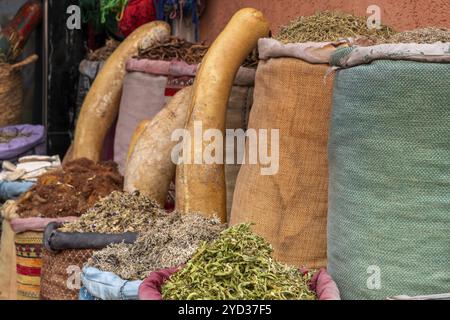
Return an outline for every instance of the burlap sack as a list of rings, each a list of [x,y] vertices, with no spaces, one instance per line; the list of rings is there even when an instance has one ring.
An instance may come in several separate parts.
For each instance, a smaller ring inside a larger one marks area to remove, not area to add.
[[[118,164],[120,173],[124,175],[128,150],[132,136],[139,123],[144,120],[152,119],[164,106],[168,99],[176,93],[179,89],[192,84],[194,74],[197,67],[196,65],[189,65],[183,62],[179,61],[168,62],[164,61],[141,59],[143,60],[131,59],[127,62],[127,72],[124,81],[119,113],[115,134],[114,145],[114,161]]]
[[[450,89],[450,43],[429,44],[400,44],[378,45],[370,47],[340,49],[333,54],[331,64],[338,69],[335,76],[329,147],[329,166],[330,170],[328,228],[328,270],[338,285],[344,299],[385,299],[389,296],[418,296],[450,293],[450,143]]]
[[[16,257],[14,241],[14,233],[11,228],[9,221],[3,219],[2,225],[2,229],[0,247],[0,300],[12,300],[16,299]]]
[[[0,300],[15,300],[17,295],[16,276],[16,252],[14,240],[14,232],[10,224],[11,219],[18,217],[16,213],[17,208],[15,200],[8,200],[1,208],[2,229],[0,243]]]
[[[250,114],[249,129],[279,129],[279,171],[274,175],[261,175],[259,164],[242,164],[237,180],[231,217],[231,224],[250,222],[255,224],[253,229],[273,245],[275,258],[285,263],[313,268],[326,266],[327,187],[328,181],[327,158],[327,146],[333,77],[324,78],[329,65],[323,64],[312,64],[298,58],[270,56],[265,41],[276,41],[265,39],[259,43],[260,55],[268,58],[264,61],[260,61],[256,75],[254,101]],[[295,50],[303,50],[300,46]]]

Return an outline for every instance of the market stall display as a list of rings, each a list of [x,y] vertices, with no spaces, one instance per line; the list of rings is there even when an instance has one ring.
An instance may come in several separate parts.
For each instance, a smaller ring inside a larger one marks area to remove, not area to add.
[[[331,275],[338,285],[344,299],[383,299],[395,295],[423,295],[449,292],[448,281],[450,277],[448,265],[450,244],[448,234],[450,227],[449,206],[450,169],[449,165],[450,153],[449,143],[450,129],[448,120],[450,95],[450,43],[420,44],[410,43],[406,44],[383,44],[371,47],[343,48],[334,53],[331,60],[332,65],[338,68],[335,78],[329,148],[330,182],[329,186],[328,233],[328,267]]]
[[[51,83],[80,73],[77,103],[63,103],[64,109],[46,108],[57,100],[72,102],[73,91],[47,89],[42,111],[32,110],[33,124],[42,115],[44,126],[22,124],[22,69],[39,58],[21,56],[27,40],[44,13],[57,11],[56,1],[29,0],[0,32],[0,202],[4,200],[0,220],[0,299],[45,300],[334,300],[347,299],[450,300],[449,274],[450,132],[449,119],[450,83],[450,30],[437,19],[435,27],[413,21],[414,29],[399,32],[380,22],[376,5],[370,17],[335,11],[316,11],[312,15],[298,17],[280,28],[256,9],[246,8],[237,11],[210,47],[209,42],[221,18],[204,35],[208,45],[199,41],[199,16],[205,5],[201,0],[79,0],[84,31],[76,33],[87,41],[88,53],[71,51],[74,32],[57,29],[60,19],[46,19],[42,38],[50,42],[51,59],[44,59],[42,69]],[[61,163],[59,156],[47,155],[47,146],[54,151],[56,133],[75,138]],[[60,34],[66,40],[55,46]],[[205,22],[217,10],[209,10]],[[60,124],[58,112],[66,117]]]
[[[160,300],[161,298],[169,300],[173,299],[194,300],[198,299],[227,300],[249,300],[280,299],[313,300],[317,298],[316,293],[309,287],[314,271],[301,271],[296,268],[281,264],[271,257],[272,249],[271,245],[261,237],[252,232],[249,224],[241,224],[230,228],[223,231],[218,239],[211,243],[203,243],[185,266],[154,272],[141,284],[139,291],[140,299]],[[329,277],[320,284],[321,288],[320,293],[327,292],[329,298],[339,299],[339,294],[335,284],[331,283]],[[325,281],[329,287],[324,289]],[[318,275],[314,277],[317,282]]]
[[[135,242],[138,232],[146,229],[148,225],[152,224],[161,210],[157,204],[149,198],[138,193],[130,194],[119,191],[115,191],[106,197],[101,199],[84,213],[78,220],[65,224],[48,224],[44,233],[44,243],[41,287],[40,295],[43,300],[77,300],[79,295],[79,288],[75,284],[72,288],[66,285],[70,279],[66,268],[80,268],[74,271],[74,276],[78,277],[79,273],[94,251],[115,243],[130,244]]]

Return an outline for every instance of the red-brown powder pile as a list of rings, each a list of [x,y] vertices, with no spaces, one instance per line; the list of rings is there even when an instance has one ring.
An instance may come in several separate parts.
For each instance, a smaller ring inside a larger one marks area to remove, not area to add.
[[[31,217],[50,217],[79,216],[100,199],[108,195],[115,190],[122,190],[123,186],[123,177],[119,174],[116,163],[110,162],[95,163],[92,161],[84,158],[69,162],[61,169],[52,171],[41,176],[38,180],[37,184],[19,198],[18,203],[18,213],[22,218]]]

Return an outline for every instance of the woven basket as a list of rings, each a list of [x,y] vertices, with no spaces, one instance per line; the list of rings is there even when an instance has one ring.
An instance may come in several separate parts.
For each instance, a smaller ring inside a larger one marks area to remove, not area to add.
[[[40,285],[41,279],[41,270],[42,262],[41,255],[43,247],[43,232],[23,232],[15,235],[16,256],[17,274],[17,300],[39,300]]]
[[[80,287],[77,284],[80,278],[82,268],[85,262],[92,256],[93,250],[91,249],[70,249],[61,251],[57,253],[53,253],[44,248],[42,256],[42,268],[41,285],[40,298],[43,300],[78,300]]]
[[[0,127],[4,126],[17,124],[21,122],[22,114],[23,93],[21,72],[20,72],[23,67],[34,62],[38,59],[38,55],[33,55],[14,65],[6,64],[0,64]]]

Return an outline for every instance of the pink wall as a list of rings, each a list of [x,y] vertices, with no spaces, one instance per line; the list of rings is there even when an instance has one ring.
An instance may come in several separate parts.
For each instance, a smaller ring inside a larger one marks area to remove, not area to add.
[[[267,18],[271,24],[272,30],[275,34],[280,27],[286,24],[293,19],[301,15],[310,15],[319,10],[339,10],[363,16],[366,16],[366,10],[369,5],[378,5],[381,9],[381,15],[382,23],[389,25],[399,30],[405,30],[418,27],[431,26],[441,26],[450,28],[450,0],[207,0],[206,9],[201,19],[201,40],[211,43],[224,27],[231,16],[238,10],[245,7],[252,7],[261,10]]]

